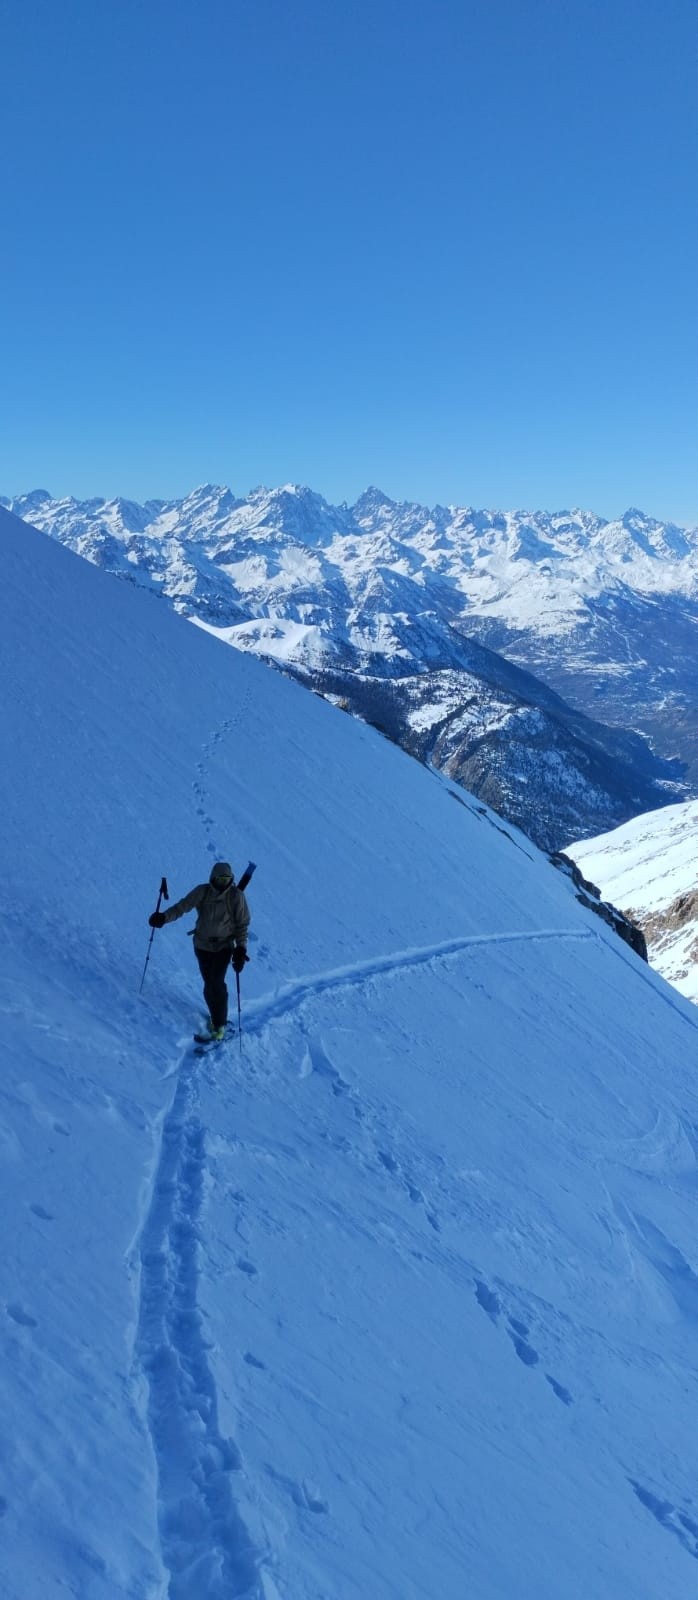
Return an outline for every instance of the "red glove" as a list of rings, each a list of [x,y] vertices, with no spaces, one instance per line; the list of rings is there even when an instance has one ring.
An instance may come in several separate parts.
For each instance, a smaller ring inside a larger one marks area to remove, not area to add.
[[[156,911],[149,917],[149,925],[154,928],[161,928],[165,923],[166,919],[164,913]]]
[[[231,962],[235,972],[240,974],[249,958],[244,947],[238,946],[233,949],[231,956]]]

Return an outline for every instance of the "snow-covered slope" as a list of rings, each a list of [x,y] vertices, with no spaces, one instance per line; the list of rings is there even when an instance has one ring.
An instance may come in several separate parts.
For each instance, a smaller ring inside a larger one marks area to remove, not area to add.
[[[576,901],[570,885],[518,834],[371,730],[180,620],[144,591],[123,585],[0,512],[2,551],[2,1139],[3,1152],[1,1593],[10,1600],[68,1593],[86,1600],[463,1600],[689,1599],[698,1558],[697,1445],[690,1400],[696,1386],[698,1107],[695,1012]],[[198,1061],[186,1044],[200,1007],[198,979],[182,922],[156,935],[142,999],[138,995],[150,911],[163,871],[177,896],[201,878],[214,857],[254,858],[252,959],[243,978],[244,1041]]]
[[[548,848],[606,829],[638,812],[684,796],[682,763],[692,759],[696,621],[696,539],[633,513],[616,526],[584,514],[503,514],[396,504],[373,489],[352,506],[332,507],[310,490],[289,485],[236,499],[228,489],[205,486],[178,502],[56,501],[40,490],[11,502],[14,510],[97,564],[165,595],[177,609],[237,647],[261,654],[336,697],[396,737],[404,748],[464,783]],[[659,760],[631,729],[643,727],[643,706],[657,700],[650,657],[658,670],[660,718],[673,733]],[[541,678],[565,695],[564,676],[573,666],[573,710]],[[671,660],[663,659],[667,606],[671,606]],[[520,669],[541,658],[539,678]],[[645,596],[657,578],[661,598]]]
[[[633,821],[605,835],[569,846],[569,852],[583,871],[613,903],[624,909],[645,932],[651,961],[658,971],[693,1001],[698,1003],[698,803],[691,802],[637,817]]]

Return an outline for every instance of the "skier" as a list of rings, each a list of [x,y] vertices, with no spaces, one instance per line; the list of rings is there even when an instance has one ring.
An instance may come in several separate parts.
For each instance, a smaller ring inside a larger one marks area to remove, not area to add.
[[[150,927],[160,928],[191,910],[197,910],[198,916],[193,936],[194,948],[204,984],[204,996],[210,1015],[207,1038],[223,1040],[228,1016],[228,993],[225,976],[229,961],[239,976],[248,958],[246,947],[250,914],[245,895],[236,885],[231,866],[226,862],[218,862],[213,865],[208,883],[200,884],[164,912],[156,911],[149,918]]]

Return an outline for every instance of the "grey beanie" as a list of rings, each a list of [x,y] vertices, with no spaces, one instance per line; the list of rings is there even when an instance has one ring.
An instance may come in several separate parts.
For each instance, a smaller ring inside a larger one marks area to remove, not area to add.
[[[233,873],[229,862],[221,861],[215,863],[211,870],[209,881],[211,883],[218,881],[226,880],[232,882],[233,880]]]

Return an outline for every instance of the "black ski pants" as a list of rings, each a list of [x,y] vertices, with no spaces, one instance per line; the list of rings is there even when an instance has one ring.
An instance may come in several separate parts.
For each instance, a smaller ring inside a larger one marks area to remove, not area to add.
[[[226,1025],[228,1017],[228,992],[225,980],[226,971],[230,962],[232,947],[228,945],[215,952],[204,950],[195,946],[195,952],[204,984],[204,998],[209,1010],[212,1025],[216,1030]]]

